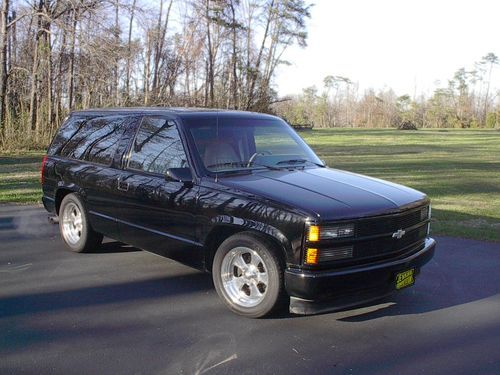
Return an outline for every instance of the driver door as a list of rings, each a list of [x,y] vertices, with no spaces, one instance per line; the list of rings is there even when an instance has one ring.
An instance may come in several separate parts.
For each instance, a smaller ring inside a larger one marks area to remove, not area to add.
[[[116,190],[120,198],[118,224],[121,238],[127,243],[180,261],[195,267],[200,267],[202,260],[201,245],[196,241],[195,220],[195,206],[198,186],[165,179],[167,169],[188,167],[187,156],[175,122],[163,116],[147,116],[143,118],[129,153],[124,161],[124,167],[116,182]]]

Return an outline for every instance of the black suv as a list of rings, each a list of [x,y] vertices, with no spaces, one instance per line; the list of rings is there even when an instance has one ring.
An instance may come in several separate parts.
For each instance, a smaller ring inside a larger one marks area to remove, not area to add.
[[[83,252],[96,248],[102,241],[103,235],[173,259],[212,274],[216,290],[226,305],[235,312],[250,317],[265,316],[284,302],[289,303],[290,311],[305,314],[343,307],[374,299],[413,284],[421,266],[432,258],[436,242],[428,236],[431,211],[429,201],[425,194],[403,186],[339,170],[327,168],[290,126],[278,117],[249,112],[164,108],[128,108],[124,109],[89,110],[74,112],[61,127],[49,148],[42,167],[43,203],[47,210],[58,215],[61,234],[70,251]]]

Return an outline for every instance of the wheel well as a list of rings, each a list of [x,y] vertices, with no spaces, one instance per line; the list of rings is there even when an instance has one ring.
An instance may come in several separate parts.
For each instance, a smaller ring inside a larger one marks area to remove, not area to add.
[[[212,272],[212,266],[214,257],[217,250],[224,240],[237,233],[246,232],[254,234],[270,240],[276,247],[279,250],[277,254],[283,262],[283,264],[286,264],[285,253],[283,246],[279,243],[277,239],[265,233],[240,227],[220,226],[213,229],[208,236],[205,242],[205,246],[207,250],[205,258],[205,268],[208,272]]]
[[[63,188],[61,188],[57,190],[55,198],[55,206],[56,214],[59,214],[59,211],[61,203],[65,196],[71,193],[73,193],[73,191]]]

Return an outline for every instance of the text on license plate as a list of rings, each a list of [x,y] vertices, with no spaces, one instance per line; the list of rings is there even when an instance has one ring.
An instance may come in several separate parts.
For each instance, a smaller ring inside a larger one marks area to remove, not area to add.
[[[396,289],[400,289],[413,285],[415,280],[414,277],[414,269],[412,269],[405,271],[401,272],[396,275]]]

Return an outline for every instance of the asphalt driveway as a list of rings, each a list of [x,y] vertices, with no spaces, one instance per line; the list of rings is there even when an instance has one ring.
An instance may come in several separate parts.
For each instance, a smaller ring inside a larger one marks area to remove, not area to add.
[[[39,207],[0,206],[0,373],[128,373],[162,374],[221,373],[382,373],[500,373],[500,244],[439,237],[436,257],[423,270],[415,286],[370,306],[341,312],[306,317],[287,315],[271,319],[251,320],[234,315],[219,301],[209,276],[169,260],[113,242],[106,243],[100,253],[74,254],[64,250],[56,225],[47,224],[45,212]]]

